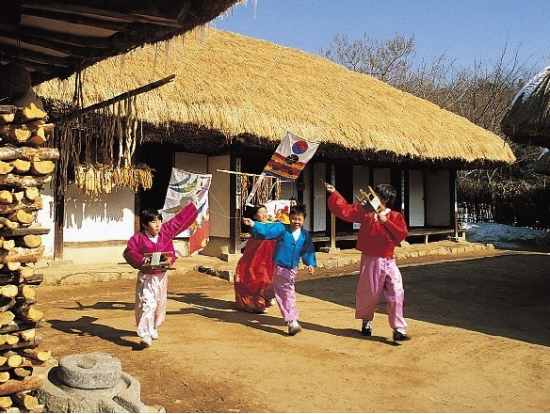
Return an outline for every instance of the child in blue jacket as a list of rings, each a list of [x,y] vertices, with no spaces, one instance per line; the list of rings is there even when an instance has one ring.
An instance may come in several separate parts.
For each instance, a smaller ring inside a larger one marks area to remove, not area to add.
[[[291,207],[289,215],[290,224],[276,223],[264,223],[256,222],[248,218],[243,218],[243,223],[250,227],[251,235],[256,239],[277,239],[273,259],[276,265],[273,284],[259,294],[268,302],[275,297],[279,306],[283,317],[288,326],[288,333],[293,336],[302,330],[298,320],[298,312],[296,308],[295,279],[297,274],[300,257],[307,267],[309,274],[313,274],[316,264],[315,251],[312,239],[308,231],[303,226],[306,215],[306,206],[298,205]]]

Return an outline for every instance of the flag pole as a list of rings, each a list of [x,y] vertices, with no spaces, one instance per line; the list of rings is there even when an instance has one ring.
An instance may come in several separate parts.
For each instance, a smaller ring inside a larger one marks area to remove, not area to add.
[[[252,206],[250,203],[252,199],[257,191],[258,188],[263,181],[265,177],[266,176],[264,172],[262,172],[254,184],[245,202],[245,205]]]

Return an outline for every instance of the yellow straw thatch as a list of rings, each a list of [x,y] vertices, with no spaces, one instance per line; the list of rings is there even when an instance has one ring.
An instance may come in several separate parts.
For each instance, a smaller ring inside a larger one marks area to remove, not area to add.
[[[536,162],[534,167],[534,171],[537,173],[546,175],[550,175],[550,151],[548,148],[544,148],[542,152]]]
[[[504,133],[514,141],[521,144],[529,144],[543,146],[550,146],[550,66],[544,69],[528,81],[522,89],[516,94],[503,118],[501,122],[501,128]]]
[[[164,43],[141,48],[123,58],[105,60],[87,70],[84,77],[84,106],[107,99],[172,73],[178,74],[173,83],[139,96],[137,105],[143,120],[157,125],[174,124],[189,124],[222,132],[228,139],[241,135],[256,137],[261,140],[278,141],[289,131],[306,138],[353,151],[384,153],[415,160],[452,161],[465,164],[488,165],[511,163],[516,160],[509,146],[498,136],[429,102],[403,92],[371,77],[353,72],[324,58],[293,49],[227,32],[210,29],[203,42],[197,32]],[[70,78],[67,82],[52,81],[37,88],[40,95],[69,101],[72,97],[74,81]]]

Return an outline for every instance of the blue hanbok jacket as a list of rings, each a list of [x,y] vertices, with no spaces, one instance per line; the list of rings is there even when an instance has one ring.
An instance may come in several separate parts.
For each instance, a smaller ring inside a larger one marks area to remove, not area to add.
[[[300,258],[302,258],[303,263],[308,266],[316,266],[315,250],[311,236],[307,230],[302,227],[298,240],[294,239],[290,225],[278,222],[274,223],[265,223],[255,222],[250,231],[252,235],[255,239],[277,239],[273,259],[276,264],[282,267],[289,268],[294,268],[298,267]]]

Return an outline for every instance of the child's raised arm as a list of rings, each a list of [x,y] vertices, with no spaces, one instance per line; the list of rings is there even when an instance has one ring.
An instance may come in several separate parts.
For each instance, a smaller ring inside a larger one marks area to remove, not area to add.
[[[330,212],[340,219],[350,222],[354,222],[361,223],[365,214],[365,212],[361,205],[356,203],[350,205],[339,192],[335,190],[333,186],[329,184],[326,184],[327,188],[327,192],[331,193],[327,200],[328,205]],[[330,191],[329,187],[334,191]]]
[[[249,218],[243,218],[242,220],[245,225],[249,226],[251,235],[256,239],[262,239],[267,240],[276,239],[285,233],[285,225],[279,222],[267,223],[263,223],[255,221]]]
[[[254,222],[253,220],[249,218],[243,217],[242,220],[243,224],[249,227],[253,227],[254,226]]]
[[[164,223],[161,229],[161,231],[167,238],[172,239],[192,225],[195,220],[196,220],[198,215],[198,211],[195,203],[192,202],[187,205],[171,219]]]

